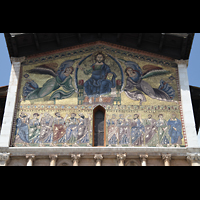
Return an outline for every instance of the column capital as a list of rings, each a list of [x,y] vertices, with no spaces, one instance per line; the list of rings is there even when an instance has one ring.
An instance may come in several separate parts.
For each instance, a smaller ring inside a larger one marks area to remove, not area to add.
[[[192,161],[200,161],[200,153],[188,153],[187,156],[187,160]]]
[[[0,153],[0,161],[7,161],[9,159],[10,153],[3,152],[5,153]]]
[[[81,156],[81,154],[71,154],[72,162],[73,162],[73,166],[78,166],[78,163]]]
[[[4,152],[2,153],[0,153],[0,166],[6,166],[6,164],[8,161],[10,157],[10,153]]]
[[[34,160],[35,158],[35,154],[26,154],[26,158],[29,159]]]
[[[94,158],[96,162],[96,166],[101,166],[101,162],[103,158],[102,154],[96,154],[95,153]]]
[[[49,157],[51,160],[56,160],[58,157],[58,155],[54,154],[50,154]]]
[[[100,160],[100,162],[103,158],[102,154],[95,154],[94,157],[95,160]]]
[[[72,161],[73,160],[79,160],[81,156],[81,154],[71,154]]]
[[[126,153],[121,153],[123,154],[117,154],[117,160],[123,160],[123,162],[126,158]]]
[[[139,156],[141,160],[146,160],[148,158],[148,154],[140,154]]]
[[[140,154],[139,157],[141,162],[141,166],[147,166],[147,162],[146,161],[148,157],[148,154]]]
[[[11,63],[18,62],[22,63],[26,58],[25,56],[21,57],[11,57]]]
[[[123,154],[117,154],[117,159],[119,167],[120,166],[124,166],[124,161],[126,158],[126,153],[121,153]]]
[[[187,68],[188,66],[188,61],[190,60],[185,60],[181,59],[179,60],[175,59],[175,63],[179,65],[186,65]]]
[[[162,158],[163,160],[167,160],[170,161],[171,159],[171,154],[162,154]]]

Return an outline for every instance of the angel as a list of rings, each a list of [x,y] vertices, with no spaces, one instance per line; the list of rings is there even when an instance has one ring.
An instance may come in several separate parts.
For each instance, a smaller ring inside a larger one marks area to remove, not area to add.
[[[128,77],[127,78],[126,85],[124,89],[126,95],[133,100],[138,101],[140,101],[140,105],[147,100],[146,99],[144,95],[144,94],[148,95],[150,98],[165,101],[170,101],[174,98],[175,94],[175,92],[173,88],[166,82],[161,79],[159,88],[152,88],[146,81],[142,80],[153,75],[157,75],[169,73],[170,72],[163,69],[163,68],[152,65],[146,65],[141,69],[138,64],[132,61],[125,61],[121,60],[125,63],[126,67],[125,72]],[[136,86],[137,91],[132,91]]]
[[[38,66],[34,69],[28,70],[29,73],[40,74],[44,74],[51,75],[53,78],[50,79],[45,82],[42,87],[38,87],[37,83],[34,82],[34,86],[31,87],[31,83],[30,81],[30,86],[28,91],[22,91],[27,95],[23,98],[26,100],[30,100],[40,98],[42,98],[48,95],[52,92],[55,91],[51,96],[49,100],[62,99],[68,98],[74,94],[75,90],[75,89],[72,84],[72,78],[70,75],[73,73],[74,69],[72,66],[74,64],[75,60],[68,60],[64,62],[63,62],[58,69],[57,72],[51,67],[52,63],[50,64],[46,64]],[[66,91],[60,90],[56,90],[62,87]],[[27,86],[26,88],[23,88],[23,90],[26,90]]]

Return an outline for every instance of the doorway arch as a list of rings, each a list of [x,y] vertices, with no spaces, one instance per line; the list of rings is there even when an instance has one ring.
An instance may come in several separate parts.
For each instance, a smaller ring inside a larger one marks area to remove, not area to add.
[[[106,121],[105,112],[105,108],[99,105],[93,111],[93,146],[106,146]]]

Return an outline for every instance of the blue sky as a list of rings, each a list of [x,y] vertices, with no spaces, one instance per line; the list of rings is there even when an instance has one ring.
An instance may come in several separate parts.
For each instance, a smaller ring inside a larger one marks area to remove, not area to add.
[[[193,86],[195,86],[200,87],[200,77],[199,79],[200,73],[200,33],[195,33],[195,34],[191,51],[189,60],[188,71],[189,84]],[[0,71],[1,69],[0,78],[0,86],[4,86],[9,84],[9,78],[10,74],[11,64],[7,48],[5,40],[4,35],[3,33],[0,33]]]

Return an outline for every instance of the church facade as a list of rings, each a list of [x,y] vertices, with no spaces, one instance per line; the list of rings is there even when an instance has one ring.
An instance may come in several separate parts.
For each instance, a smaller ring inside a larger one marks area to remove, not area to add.
[[[21,57],[11,57],[12,65],[10,80],[0,139],[1,161],[2,165],[14,166],[19,165],[37,166],[42,165],[49,166],[101,166],[154,166],[199,165],[200,154],[192,109],[187,72],[188,61],[165,56],[103,41],[96,41],[69,47]]]

